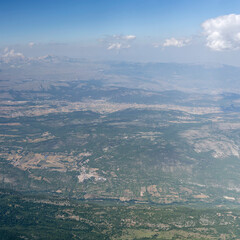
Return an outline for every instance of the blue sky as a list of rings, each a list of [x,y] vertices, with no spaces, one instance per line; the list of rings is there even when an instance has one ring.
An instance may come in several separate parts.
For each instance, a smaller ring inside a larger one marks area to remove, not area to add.
[[[200,24],[206,19],[240,11],[240,1],[223,1],[217,0],[205,1],[183,0],[77,0],[46,0],[37,1],[15,0],[16,1],[8,0],[0,3],[0,14],[1,44],[6,43],[22,43],[32,41],[37,41],[41,42],[54,41],[58,42],[67,41],[74,41],[98,38],[105,35],[118,34],[134,34],[140,37],[151,36],[158,37],[183,36],[193,34],[198,32],[200,28]]]
[[[188,45],[194,46],[201,45],[206,47],[205,40],[202,36],[204,30],[206,33],[210,28],[203,29],[202,23],[210,19],[216,19],[222,16],[232,14],[238,15],[240,12],[240,1],[212,0],[208,1],[204,0],[200,1],[188,0],[70,0],[66,1],[58,0],[43,0],[39,1],[17,0],[0,1],[0,48],[15,47],[16,51],[26,51],[26,54],[30,54],[31,50],[35,54],[40,51],[52,50],[49,44],[59,43],[68,45],[69,53],[74,52],[69,45],[78,49],[91,47],[94,51],[101,52],[101,47],[108,50],[116,50],[118,57],[122,50],[134,53],[133,49],[138,52],[140,45],[144,47],[144,53],[148,47],[150,52],[154,50],[149,47],[152,46],[159,47],[159,51],[174,46],[179,48],[184,47],[186,51]],[[209,50],[227,50],[238,49],[236,40],[230,48],[227,39],[222,45],[219,41],[214,47],[214,41],[208,43]],[[23,49],[31,42],[32,44],[31,49]],[[66,48],[61,54],[67,54]],[[135,36],[135,38],[128,37],[126,36]],[[236,17],[230,21],[234,22]],[[213,36],[208,32],[208,36]],[[34,43],[35,49],[32,48]]]

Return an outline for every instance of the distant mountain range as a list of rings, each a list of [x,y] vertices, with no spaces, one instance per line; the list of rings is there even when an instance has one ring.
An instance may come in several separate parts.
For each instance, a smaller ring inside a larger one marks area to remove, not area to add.
[[[94,62],[83,59],[64,57],[49,55],[32,58],[25,57],[20,53],[10,52],[7,54],[0,56],[0,69],[7,73],[8,71],[12,72],[14,68],[17,69],[21,69],[21,72],[29,75],[33,74],[35,79],[38,73],[44,77],[43,72],[46,75],[55,71],[54,75],[58,76],[57,69],[62,75],[64,74],[69,78],[73,77],[81,79],[84,73],[84,79],[87,80],[100,79],[105,81],[105,84],[150,90],[155,90],[159,91],[168,90],[176,90],[192,92],[218,93],[230,91],[231,92],[239,93],[240,86],[240,82],[239,78],[240,74],[240,68],[227,65],[210,65],[190,64],[168,63],[144,63],[122,62]]]

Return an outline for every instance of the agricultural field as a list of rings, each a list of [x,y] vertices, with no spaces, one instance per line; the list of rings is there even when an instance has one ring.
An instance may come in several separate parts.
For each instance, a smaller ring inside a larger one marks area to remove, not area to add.
[[[131,72],[126,73],[126,81],[130,81],[128,88],[111,79],[113,73],[103,65],[106,80],[59,80],[56,75],[51,81],[29,79],[23,76],[18,80],[11,79],[11,75],[6,75],[11,81],[1,81],[0,106],[0,178],[1,197],[0,239],[160,239],[238,239],[239,234],[240,174],[240,116],[239,111],[240,95],[233,93],[198,93],[187,91],[138,88],[127,78]],[[114,75],[118,74],[117,68],[127,67],[113,65]]]

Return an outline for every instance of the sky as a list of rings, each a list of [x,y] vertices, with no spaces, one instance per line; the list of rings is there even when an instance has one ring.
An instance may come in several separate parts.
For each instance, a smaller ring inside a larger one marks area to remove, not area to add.
[[[207,0],[198,1],[190,0],[66,0],[43,0],[39,1],[17,0],[0,1],[0,53],[2,57],[40,56],[46,54],[93,58],[102,60],[109,59],[136,61],[191,62],[215,62],[231,64],[238,64],[240,53],[240,1],[232,0]]]

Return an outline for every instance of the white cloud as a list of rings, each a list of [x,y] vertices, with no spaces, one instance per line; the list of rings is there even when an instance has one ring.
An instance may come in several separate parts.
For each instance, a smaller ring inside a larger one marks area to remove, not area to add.
[[[120,43],[110,43],[107,49],[110,50],[114,49],[118,50],[126,48],[125,49],[132,47],[129,45],[128,45]]]
[[[107,49],[110,50],[118,50],[118,51],[122,49],[127,49],[131,47],[131,43],[136,39],[136,36],[134,35],[113,35],[111,36],[104,38],[106,39],[101,39],[101,43],[102,42],[106,44],[107,44]]]
[[[206,46],[207,46],[213,50],[217,51],[228,50],[233,50],[240,49],[240,15],[233,14],[229,14],[231,15],[220,16],[216,18],[209,19],[202,23],[202,28],[204,29],[204,33],[206,37]]]
[[[113,35],[112,38],[118,40],[123,40],[124,42],[124,40],[128,41],[136,39],[136,36],[134,35]]]
[[[129,40],[133,40],[137,38],[136,37],[135,35],[127,35],[122,37],[124,38],[123,39]]]
[[[109,50],[116,49],[120,49],[122,45],[121,43],[110,43],[107,49]]]
[[[34,42],[29,42],[28,44],[31,49],[35,44]]]
[[[15,52],[15,51],[14,49],[8,50],[8,48],[5,48],[4,50],[4,54],[1,56],[4,58],[24,58],[24,55],[23,54],[19,52]]]
[[[164,47],[183,47],[189,44],[191,40],[189,39],[184,39],[168,38],[170,39],[165,39],[165,40],[162,45]],[[156,44],[155,47],[157,46]]]
[[[14,49],[9,50],[7,47],[3,50],[3,54],[0,54],[0,58],[5,62],[7,63],[13,60],[20,60],[25,59],[25,57],[22,53],[18,52],[17,51],[16,53]]]

